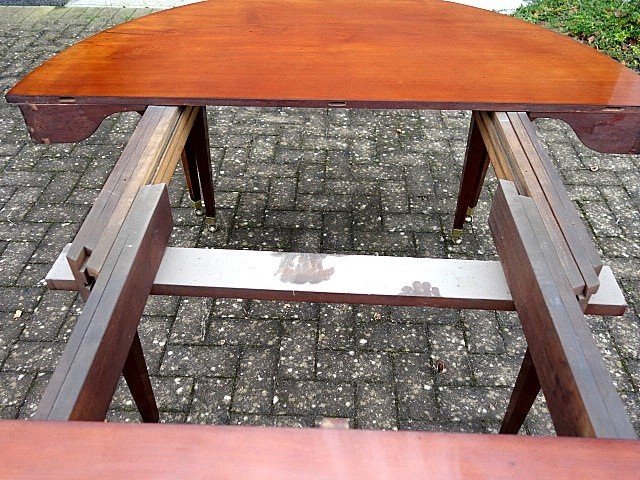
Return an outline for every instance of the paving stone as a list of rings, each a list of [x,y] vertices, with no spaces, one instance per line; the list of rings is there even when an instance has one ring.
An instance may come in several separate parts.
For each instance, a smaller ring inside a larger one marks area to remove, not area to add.
[[[191,297],[181,299],[174,323],[171,329],[170,342],[175,344],[204,343],[207,335],[210,321],[210,315],[213,304],[213,299]]]
[[[55,368],[64,348],[64,344],[55,342],[31,342],[19,341],[14,344],[4,364],[3,368],[8,371],[25,372],[30,372],[34,373],[41,372],[52,372]]]
[[[356,336],[358,348],[375,351],[427,351],[428,347],[428,336],[426,327],[418,324],[413,325],[390,323],[385,322],[378,324],[365,324],[359,325]]]
[[[462,312],[462,317],[467,333],[466,339],[470,353],[478,353],[482,354],[491,353],[503,353],[505,350],[504,342],[500,334],[496,317],[494,312],[468,310]]]
[[[37,341],[56,340],[60,329],[67,319],[68,315],[72,313],[71,308],[76,296],[76,292],[60,292],[46,291],[42,297],[42,299],[34,311],[24,329],[21,336],[22,340]]]
[[[273,398],[275,413],[280,414],[308,415],[313,414],[334,417],[352,417],[354,410],[354,389],[352,384],[342,383],[286,380],[279,383],[276,387],[276,392]]]
[[[163,359],[160,373],[166,375],[193,376],[200,375],[204,376],[227,377],[231,377],[235,375],[237,357],[237,353],[235,348],[223,346],[180,346],[176,345],[167,350]]]
[[[396,410],[396,406],[395,397],[393,389],[389,384],[366,383],[358,383],[357,394],[357,404],[356,409],[357,427],[364,429],[397,429]]]
[[[346,381],[352,380],[374,382],[381,382],[391,380],[392,368],[391,359],[389,354],[369,352],[340,352],[323,350],[317,352],[317,377],[319,380]]]
[[[276,345],[279,341],[281,331],[279,322],[275,320],[220,319],[214,318],[211,322],[206,342],[217,345],[233,345],[272,346]]]
[[[471,358],[466,347],[463,331],[457,327],[449,325],[429,325],[430,350],[432,362],[437,373],[436,381],[440,384],[465,385],[470,385],[472,376],[470,365]]]
[[[8,372],[0,372],[0,406],[5,407],[19,407],[24,401],[28,390],[34,378],[33,374],[16,373]]]
[[[194,389],[194,395],[187,420],[188,423],[212,424],[229,424],[229,408],[232,396],[232,380],[228,379],[215,379],[199,378],[196,383]]]
[[[246,348],[243,352],[240,362],[239,372],[234,389],[232,408],[234,412],[239,412],[255,414],[269,414],[272,410],[274,390],[274,379],[276,375],[276,367],[278,359],[278,351],[272,348],[268,349]]]
[[[442,415],[450,421],[468,421],[489,419],[499,421],[501,421],[507,406],[510,393],[510,388],[499,389],[484,387],[463,387],[443,386],[437,388],[436,392],[441,408]]]
[[[337,350],[353,350],[355,347],[355,325],[353,315],[353,306],[345,304],[327,304],[320,307],[318,342],[318,348]]]
[[[284,329],[280,346],[280,357],[278,369],[278,375],[283,378],[305,379],[312,378],[315,370],[316,356],[317,324],[310,322],[293,321],[291,322],[283,322]]]
[[[161,412],[170,411],[177,411],[186,412],[191,401],[191,397],[193,390],[194,382],[193,378],[187,377],[161,377],[152,375],[150,378],[156,401],[158,408]],[[110,407],[111,409],[120,410],[136,410],[137,408],[126,382],[121,378]]]

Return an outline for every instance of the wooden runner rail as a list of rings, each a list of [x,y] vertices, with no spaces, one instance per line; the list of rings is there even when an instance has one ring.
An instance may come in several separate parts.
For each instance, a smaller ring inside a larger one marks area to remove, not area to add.
[[[545,228],[553,241],[554,248],[575,293],[586,298],[599,288],[598,274],[603,265],[597,251],[576,210],[568,196],[560,178],[548,156],[540,144],[532,124],[525,113],[485,112],[474,112],[471,127],[463,180],[454,225],[455,236],[459,237],[462,232],[463,212],[475,207],[484,178],[487,166],[490,161],[498,178],[514,182],[520,194],[530,196],[534,201],[543,218]]]
[[[200,195],[200,189],[195,190],[195,186],[202,182],[206,197],[207,215],[213,215],[213,193],[209,163],[208,135],[201,132],[207,128],[203,107],[149,107],[144,113],[119,159],[67,252],[67,258],[82,293],[87,298],[91,284],[99,275],[124,220],[131,207],[139,188],[143,185],[169,183],[181,155],[186,168],[185,173],[192,197]]]
[[[135,400],[146,420],[157,421],[157,409],[148,403],[153,399],[140,344],[136,331],[156,273],[160,263],[173,226],[171,211],[165,184],[140,188],[106,259],[102,273],[93,287],[61,358],[47,387],[36,413],[36,418],[60,420],[103,420],[115,391],[120,374],[124,369]]]
[[[550,254],[553,249],[553,244],[535,202],[529,197],[518,195],[515,184],[501,179],[490,213],[489,224],[527,341],[531,358],[544,393],[558,435],[591,436],[614,438],[636,438],[634,430],[618,395],[564,271],[559,263]]]
[[[41,478],[67,480],[95,478],[150,480],[212,478],[264,480],[297,479],[339,479],[344,480],[377,479],[407,479],[459,480],[468,479],[512,480],[635,479],[640,468],[640,442],[624,440],[539,437],[445,433],[304,429],[227,426],[125,424],[82,422],[0,421],[0,479],[15,480]]]

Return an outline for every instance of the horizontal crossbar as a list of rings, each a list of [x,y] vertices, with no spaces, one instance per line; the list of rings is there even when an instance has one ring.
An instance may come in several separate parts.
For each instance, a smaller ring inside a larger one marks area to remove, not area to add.
[[[516,310],[499,261],[411,258],[380,256],[321,254],[186,248],[167,248],[152,288],[151,294],[294,301],[349,303],[496,310]],[[590,299],[585,313],[603,315],[622,315],[626,308],[625,299],[609,267],[604,267],[600,275],[601,288]],[[67,262],[65,248],[45,278],[50,289],[75,290],[77,286]]]

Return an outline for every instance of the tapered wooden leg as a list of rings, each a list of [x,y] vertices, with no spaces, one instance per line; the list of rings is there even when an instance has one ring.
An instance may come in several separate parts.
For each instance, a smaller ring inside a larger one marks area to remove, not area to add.
[[[185,148],[182,153],[181,158],[189,195],[194,208],[199,211],[202,209],[202,199],[198,175],[198,170],[196,160],[193,156],[188,156]]]
[[[500,431],[501,434],[517,434],[540,391],[541,387],[531,356],[529,349],[527,348],[510,400]]]
[[[159,414],[152,388],[138,332],[136,332],[129,352],[127,356],[123,370],[123,374],[125,379],[144,422],[158,423],[159,419]]]
[[[215,206],[211,162],[208,130],[205,107],[201,107],[198,113],[185,147],[185,151],[186,155],[190,160],[195,158],[199,182],[205,209],[206,219],[207,223],[212,227],[215,223]]]
[[[465,157],[453,226],[453,235],[454,240],[460,238],[465,218],[472,215],[473,209],[477,204],[488,166],[489,162],[488,154],[479,129],[473,116],[472,116]]]

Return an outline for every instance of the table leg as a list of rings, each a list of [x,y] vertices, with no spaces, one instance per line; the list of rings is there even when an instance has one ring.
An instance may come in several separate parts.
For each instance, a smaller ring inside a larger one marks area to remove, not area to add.
[[[500,434],[517,434],[519,431],[539,392],[541,387],[531,356],[529,349],[527,348],[510,400],[507,410],[500,429]]]
[[[215,226],[215,205],[213,184],[210,151],[209,138],[205,107],[201,107],[198,113],[185,147],[185,151],[187,158],[191,161],[195,160],[206,217],[206,221],[211,229]]]
[[[474,208],[477,204],[488,166],[489,160],[487,151],[479,129],[473,115],[471,120],[464,165],[461,180],[453,226],[452,237],[455,243],[460,243],[463,225],[467,217],[472,217]]]
[[[181,159],[185,176],[187,187],[192,204],[197,214],[201,214],[202,210],[202,199],[198,175],[197,163],[194,157],[187,154],[186,147],[181,154]]]
[[[130,349],[123,368],[123,374],[125,379],[144,422],[155,423],[159,422],[159,415],[148,372],[138,332],[136,332]]]

